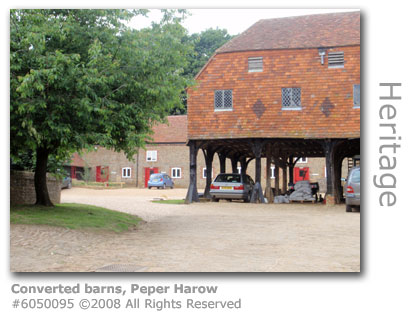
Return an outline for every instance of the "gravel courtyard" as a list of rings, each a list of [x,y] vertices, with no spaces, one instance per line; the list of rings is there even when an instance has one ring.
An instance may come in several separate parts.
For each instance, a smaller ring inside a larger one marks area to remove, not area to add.
[[[139,215],[145,222],[135,229],[121,234],[73,230],[44,226],[10,225],[10,269],[16,272],[64,272],[123,271],[161,272],[331,272],[360,272],[360,213],[345,213],[345,206],[328,207],[321,204],[247,204],[239,202],[199,203],[183,205],[151,203],[152,198],[181,199],[187,194],[185,189],[161,190],[130,189],[98,190],[75,188],[62,191],[62,202],[90,204]]]

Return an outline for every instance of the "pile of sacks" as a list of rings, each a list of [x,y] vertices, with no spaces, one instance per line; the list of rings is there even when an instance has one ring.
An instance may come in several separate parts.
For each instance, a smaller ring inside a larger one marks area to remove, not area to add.
[[[274,203],[289,203],[289,199],[288,195],[278,195],[280,196],[275,196],[274,199]]]
[[[307,180],[303,181],[300,181],[296,183],[294,187],[295,191],[291,193],[290,197],[289,198],[290,201],[311,201],[316,199],[313,197],[311,188],[310,184],[311,183]]]

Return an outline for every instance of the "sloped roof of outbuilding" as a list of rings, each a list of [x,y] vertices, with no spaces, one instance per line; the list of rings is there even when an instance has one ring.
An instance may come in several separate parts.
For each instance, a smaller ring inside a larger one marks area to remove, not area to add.
[[[152,129],[154,133],[152,136],[153,140],[148,143],[186,143],[187,139],[187,115],[177,115],[175,116],[167,116],[167,123],[162,123],[155,125]]]
[[[264,19],[259,21],[253,25],[244,32],[231,40],[217,50],[216,53],[222,53],[244,51],[281,49],[292,49],[347,46],[360,44],[360,11],[335,13],[288,17],[284,18]]]

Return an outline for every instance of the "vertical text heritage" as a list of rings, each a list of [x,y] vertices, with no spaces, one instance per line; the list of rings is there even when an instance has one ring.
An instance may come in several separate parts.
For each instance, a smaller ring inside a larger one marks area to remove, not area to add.
[[[403,85],[400,83],[379,83],[380,87],[384,90],[388,88],[389,94],[378,97],[382,103],[382,104],[379,110],[379,115],[380,121],[379,125],[380,129],[379,144],[379,174],[373,176],[373,183],[377,188],[386,189],[379,196],[379,202],[380,206],[395,206],[397,199],[395,192],[397,181],[394,171],[397,165],[397,150],[402,147],[399,143],[402,138],[398,133],[396,121],[397,113],[397,102],[403,98],[397,95],[394,89]]]

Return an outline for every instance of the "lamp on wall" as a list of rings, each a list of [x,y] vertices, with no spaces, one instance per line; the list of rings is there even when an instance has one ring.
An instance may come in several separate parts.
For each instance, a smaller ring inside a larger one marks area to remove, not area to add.
[[[326,52],[327,51],[323,48],[318,48],[318,53],[321,59],[321,62],[322,66],[324,64],[324,60]]]

